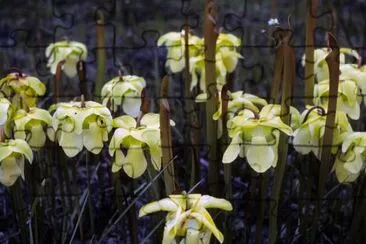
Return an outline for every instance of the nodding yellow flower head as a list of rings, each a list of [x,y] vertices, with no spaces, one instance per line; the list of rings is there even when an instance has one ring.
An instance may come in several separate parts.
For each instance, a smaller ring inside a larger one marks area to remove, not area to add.
[[[231,34],[227,34],[221,33],[218,37],[216,45],[215,63],[216,73],[216,82],[217,88],[220,92],[226,81],[226,74],[233,72],[237,65],[239,59],[243,58],[239,52],[237,52],[237,48],[241,45],[241,40],[235,36]],[[192,76],[191,85],[190,87],[192,91],[197,85],[198,83],[198,75],[200,75],[199,86],[200,89],[203,94],[206,94],[205,67],[205,58],[203,50],[196,56],[190,58],[190,72]],[[202,99],[205,95],[200,94],[198,98]]]
[[[58,63],[62,61],[66,61],[65,62],[62,67],[62,68],[66,75],[71,78],[77,75],[77,68],[76,66],[78,61],[87,59],[87,50],[86,46],[82,43],[74,41],[69,41],[65,40],[50,44],[47,48],[45,54],[48,59],[47,67],[49,67],[52,74],[56,73]]]
[[[293,143],[295,150],[302,154],[307,154],[311,152],[320,159],[321,155],[321,150],[323,138],[325,131],[326,115],[326,111],[324,108],[316,106],[308,106],[306,110],[302,113],[301,118],[301,124],[299,128],[294,131],[293,137]],[[341,111],[337,111],[335,121],[335,127],[333,136],[332,151],[331,149],[332,154],[336,154],[338,150],[338,147],[343,141],[349,132],[353,132],[350,124],[345,113]]]
[[[5,133],[6,136],[9,137],[11,136],[11,120],[15,110],[11,103],[5,98],[0,98],[0,129],[3,129]]]
[[[283,123],[280,117],[271,112],[268,106],[273,106],[271,103],[262,108],[262,110],[259,114],[254,111],[246,109],[241,111],[229,121],[227,125],[230,137],[232,138],[231,142],[225,152],[222,159],[223,163],[232,163],[238,156],[242,157],[246,157],[248,162],[252,169],[259,173],[262,173],[266,171],[271,167],[275,167],[277,165],[278,157],[278,147],[280,132],[281,131],[288,135],[292,135],[292,128]]]
[[[106,83],[103,87],[101,93],[103,104],[104,105],[110,104],[111,110],[117,112],[118,106],[122,106],[123,111],[127,114],[136,117],[139,115],[141,103],[141,94],[143,89],[146,85],[145,80],[141,77],[133,75],[125,75],[116,77]]]
[[[342,183],[346,183],[355,181],[358,177],[362,170],[364,170],[366,165],[366,132],[352,132],[347,135],[342,144],[342,150],[337,155],[335,163],[333,167],[335,171],[338,181]]]
[[[103,142],[108,141],[108,134],[112,128],[112,117],[110,111],[105,106],[93,101],[87,101],[85,102],[78,102],[60,103],[56,105],[56,110],[53,115],[52,122],[52,128],[49,128],[47,132],[50,139],[52,140],[56,140],[63,149],[65,153],[68,157],[74,157],[83,149],[84,145],[86,149],[94,154],[99,154],[103,147]]]
[[[121,116],[114,119],[114,126],[116,129],[109,145],[109,153],[114,159],[112,167],[112,172],[117,172],[122,168],[127,175],[132,178],[136,178],[142,175],[145,171],[147,167],[147,161],[144,154],[144,150],[145,148],[149,150],[153,166],[156,170],[160,170],[161,166],[161,160],[162,154],[161,150],[160,129],[160,121],[159,114],[147,113],[141,118],[139,127],[136,121],[133,117],[126,115]],[[173,121],[169,122],[173,126],[175,125]]]
[[[152,213],[160,211],[167,211],[166,222],[164,232],[163,243],[175,243],[177,237],[186,241],[184,243],[190,244],[201,243],[206,244],[210,243],[211,233],[215,236],[221,244],[224,240],[224,236],[217,228],[211,216],[207,210],[209,208],[218,208],[227,211],[232,211],[232,206],[230,202],[224,199],[212,197],[208,195],[194,194],[187,194],[184,192],[181,194],[171,195],[167,198],[144,205],[139,212],[139,217]]]
[[[11,140],[13,139],[0,142],[0,182],[6,186],[10,186],[13,185],[20,175],[24,180],[24,158],[26,158],[30,164],[33,160],[33,154],[31,149],[27,143],[23,140],[19,139]]]
[[[328,66],[326,62],[326,58],[330,51],[330,49],[326,48],[321,48],[319,49],[315,49],[314,52],[314,71],[317,82],[321,82],[321,81],[329,79],[329,71]],[[347,48],[340,48],[340,65],[342,68],[342,65],[346,64],[346,55],[353,56],[356,60],[360,60],[361,58],[357,51]],[[305,53],[302,58],[302,65],[305,66],[305,62],[310,62],[306,60]]]
[[[16,107],[19,103],[20,96],[26,100],[27,106],[36,106],[37,100],[37,96],[43,96],[46,91],[46,87],[38,78],[34,77],[18,72],[13,72],[15,73],[10,73],[4,78],[0,80],[0,87],[2,92],[0,95],[12,100],[11,101]]]
[[[184,69],[185,65],[185,43],[184,30],[181,32],[170,32],[162,36],[158,40],[158,46],[166,45],[167,49],[167,60],[165,65],[172,73],[176,73],[180,72]],[[189,51],[189,56],[194,57],[198,55],[203,49],[203,39],[200,38],[189,33],[188,37]]]
[[[37,150],[44,146],[46,139],[46,135],[45,131],[47,127],[51,125],[52,118],[49,112],[45,110],[33,107],[28,111],[21,109],[16,112],[13,119],[15,124],[14,129],[14,138],[26,140],[33,150]]]
[[[359,95],[360,91],[355,81],[349,80],[342,80],[339,82],[338,91],[337,106],[337,110],[345,112],[351,119],[355,120],[359,119],[360,115],[360,104],[363,98]],[[324,80],[314,86],[314,104],[320,106],[324,107],[328,107],[329,95],[329,90],[330,86],[329,84],[329,80]]]

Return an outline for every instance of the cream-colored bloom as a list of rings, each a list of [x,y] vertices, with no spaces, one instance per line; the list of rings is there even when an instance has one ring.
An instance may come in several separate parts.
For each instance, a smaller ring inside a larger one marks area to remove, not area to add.
[[[23,140],[19,139],[14,140],[7,140],[4,142],[0,142],[0,182],[6,186],[10,186],[14,184],[18,177],[21,176],[24,180],[24,156],[31,164],[33,160],[33,154],[31,149],[27,143]]]
[[[139,213],[139,217],[152,213],[160,211],[167,211],[169,212],[166,217],[166,223],[164,231],[164,238],[162,243],[177,243],[176,238],[182,238],[183,243],[192,244],[200,243],[204,244],[208,244],[212,233],[221,244],[224,240],[224,236],[218,229],[209,213],[206,209],[211,208],[218,208],[227,211],[232,211],[232,207],[231,203],[224,199],[217,198],[206,195],[196,194],[186,194],[184,191],[183,194],[177,195],[171,195],[167,198],[147,204],[140,209]]]
[[[75,157],[84,147],[89,151],[95,154],[99,154],[103,147],[103,142],[108,141],[108,134],[112,128],[112,117],[110,111],[105,106],[93,101],[86,101],[84,106],[82,106],[82,102],[78,102],[60,103],[56,105],[56,110],[53,115],[52,122],[52,128],[47,131],[50,139],[52,140],[56,139],[59,144],[63,149],[65,153],[68,157]]]
[[[220,91],[226,82],[226,74],[233,72],[237,65],[239,59],[244,58],[237,52],[237,48],[241,45],[240,39],[235,36],[231,34],[220,34],[217,39],[216,48],[215,60],[216,74],[217,79],[216,80],[217,89]],[[200,54],[194,57],[190,58],[190,72],[192,76],[190,89],[193,90],[193,88],[197,86],[198,82],[198,76],[200,74],[199,87],[202,93],[206,94],[205,67],[205,61],[204,52],[201,52]]]
[[[325,131],[326,116],[326,112],[323,113],[318,109],[308,106],[306,110],[302,113],[301,118],[301,125],[298,129],[294,131],[293,137],[293,143],[295,150],[302,154],[307,154],[311,152],[320,159],[321,155],[321,150],[323,138]],[[352,130],[351,126],[348,121],[347,117],[345,113],[341,111],[337,111],[336,116],[335,123],[335,127],[333,136],[332,151],[331,149],[332,154],[336,154],[338,150],[338,146],[342,143],[344,139]]]
[[[359,98],[363,96],[364,100],[364,104],[366,105],[366,65],[359,67],[357,65],[351,64],[345,64],[340,66],[341,74],[340,79],[345,80],[350,80],[355,81],[358,87],[361,94],[358,94]]]
[[[60,61],[65,61],[62,68],[66,75],[70,78],[76,76],[77,72],[77,68],[76,66],[78,61],[87,59],[87,50],[86,46],[82,43],[74,41],[60,41],[55,43],[50,44],[47,48],[45,54],[48,59],[47,67],[49,67],[52,74],[56,73],[57,66]]]
[[[29,112],[22,109],[18,110],[17,111],[14,116],[14,138],[26,140],[33,150],[37,150],[44,146],[46,140],[45,127],[51,125],[52,118],[48,111],[34,107],[29,108]]]
[[[109,147],[109,154],[113,157],[114,155],[114,161],[112,167],[112,172],[117,172],[122,168],[129,177],[136,178],[140,176],[145,172],[147,165],[147,161],[144,154],[144,148],[147,147],[150,153],[153,165],[156,170],[160,170],[161,166],[161,155],[162,157],[160,134],[160,123],[159,114],[147,113],[141,119],[140,126],[137,126],[137,122],[132,116],[124,115],[114,119],[114,127],[117,127],[111,140]],[[174,122],[172,120],[170,125],[174,126]],[[127,150],[127,153],[123,152]]]
[[[32,106],[30,107],[36,106],[37,100],[37,96],[43,96],[46,91],[46,87],[38,78],[26,75],[27,74],[14,73],[10,73],[4,78],[0,80],[0,85],[2,93],[2,96],[4,96],[10,100],[10,98],[12,102],[16,107],[19,103],[20,95],[26,100],[27,106]]]
[[[104,105],[111,104],[111,111],[117,111],[118,106],[122,106],[124,112],[129,115],[136,117],[139,115],[141,103],[141,94],[143,89],[146,85],[145,81],[142,77],[131,75],[127,75],[125,76],[119,76],[114,78],[105,84],[102,89],[101,94]]]
[[[170,32],[162,36],[158,40],[158,46],[166,45],[168,53],[167,54],[167,60],[165,65],[172,73],[176,73],[180,72],[184,69],[185,65],[185,48],[184,31],[180,32]],[[193,35],[189,34],[188,36],[189,52],[189,57],[195,57],[203,48],[203,39]]]
[[[361,171],[365,169],[366,163],[366,132],[352,132],[354,133],[349,133],[345,139],[342,144],[342,150],[337,156],[333,169],[336,173],[337,178],[339,182],[344,183],[355,181],[361,172]]]
[[[11,119],[14,113],[14,109],[11,103],[5,98],[0,98],[0,129],[3,129],[5,133],[9,138],[11,134]]]
[[[326,48],[322,48],[318,49],[314,49],[314,71],[317,82],[321,82],[321,81],[329,79],[329,71],[328,66],[325,60],[330,51],[330,49]],[[347,48],[340,48],[340,64],[341,66],[346,63],[346,59],[345,54],[352,56],[358,60],[360,60],[360,57],[358,53],[354,50]],[[305,54],[304,54],[302,58],[302,65],[305,66],[306,59]]]
[[[337,109],[346,113],[350,118],[355,120],[359,119],[360,115],[360,104],[362,100],[361,96],[359,96],[360,91],[355,81],[349,80],[340,80],[338,88]],[[314,98],[313,100],[315,105],[318,105],[324,107],[328,107],[329,95],[329,88],[330,90],[329,80],[324,80],[314,86]]]
[[[278,155],[278,147],[280,132],[281,131],[288,135],[292,135],[292,128],[283,123],[280,117],[265,113],[261,114],[260,113],[258,119],[253,112],[248,110],[244,110],[228,122],[229,136],[233,139],[225,152],[222,159],[223,163],[230,163],[235,160],[238,156],[242,157],[246,157],[249,164],[256,172],[262,173],[266,171],[271,167],[275,167],[277,165]],[[265,106],[262,110],[271,105],[271,104]]]

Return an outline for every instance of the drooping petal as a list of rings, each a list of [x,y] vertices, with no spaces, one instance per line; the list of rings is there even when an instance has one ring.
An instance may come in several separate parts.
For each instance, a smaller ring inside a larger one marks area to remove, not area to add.
[[[135,93],[126,93],[123,99],[123,106],[122,104],[123,111],[127,114],[133,116],[131,117],[136,117],[139,115],[141,104],[141,97]]]
[[[209,229],[221,244],[224,240],[224,236],[223,235],[216,226],[212,218],[208,212],[204,209],[203,209],[199,212],[201,213],[193,212],[189,215],[196,219]]]
[[[60,138],[59,140],[59,144],[62,148],[65,153],[68,157],[73,157],[77,155],[83,148],[83,140],[82,135],[79,135],[73,132],[70,133],[66,132],[61,132]]]
[[[142,175],[145,171],[147,167],[147,163],[143,150],[140,145],[131,145],[128,150],[125,161],[123,165],[123,168],[125,172],[129,177],[133,178],[137,178]]]
[[[309,129],[306,127],[301,127],[296,130],[295,129],[293,140],[293,145],[295,149],[295,150],[304,155],[310,153],[313,146],[318,146],[316,145],[311,145],[312,141],[311,135]]]
[[[227,148],[223,156],[222,162],[225,163],[230,163],[234,161],[238,156],[240,152],[242,145],[243,142],[241,138],[241,133],[237,133],[233,138],[231,142]]]
[[[122,170],[123,165],[125,161],[125,156],[121,149],[117,149],[116,151],[115,149],[114,161],[112,165],[112,172],[115,173],[119,171],[121,168]]]
[[[218,208],[227,211],[232,211],[233,208],[230,202],[225,199],[220,198],[216,198],[208,195],[203,195],[200,199],[197,204],[197,206],[207,208]]]
[[[164,211],[173,212],[177,211],[177,210],[179,206],[173,201],[169,198],[166,198],[161,200],[152,202],[145,205],[139,210],[139,217],[145,216],[145,215],[156,212],[160,211]]]
[[[246,146],[247,149],[246,154],[247,159],[249,164],[253,169],[254,170],[259,173],[262,173],[268,170],[272,165],[275,158],[275,154],[274,150],[273,145],[269,145],[264,136],[253,136],[251,142],[251,144]]]
[[[84,130],[83,133],[83,143],[87,150],[93,153],[94,154],[99,154],[101,151],[103,147],[103,132],[104,128],[100,128],[97,124],[96,122],[89,124],[89,128]]]
[[[0,168],[0,182],[6,186],[10,186],[14,184],[18,177],[22,174],[21,170],[18,165],[15,157],[9,157],[1,161]]]

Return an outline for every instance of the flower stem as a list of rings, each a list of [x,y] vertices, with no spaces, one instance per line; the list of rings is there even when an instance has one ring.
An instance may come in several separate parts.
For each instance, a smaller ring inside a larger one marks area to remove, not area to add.
[[[60,100],[60,84],[62,76],[62,67],[65,62],[65,60],[61,61],[57,64],[56,72],[54,78],[54,103],[57,104]]]
[[[77,64],[77,68],[79,80],[79,85],[80,93],[83,94],[84,94],[86,100],[89,100],[87,85],[87,79],[86,66],[84,61],[80,60]]]
[[[169,80],[168,76],[164,76],[162,80],[160,95],[161,96],[160,105],[160,130],[162,153],[162,166],[164,167],[171,162],[173,157],[172,148],[172,143],[170,121],[170,110],[168,100],[167,100]],[[164,178],[166,194],[168,195],[176,191],[175,182],[174,166],[175,165],[171,164],[164,173]]]
[[[218,102],[217,99],[216,74],[215,58],[216,50],[216,42],[218,34],[215,30],[216,23],[213,21],[216,16],[215,0],[206,0],[206,3],[204,17],[204,34],[205,56],[205,60],[206,88],[208,96],[208,99],[206,103],[206,131],[207,145],[209,149],[208,154],[209,165],[208,170],[208,182],[210,195],[218,197],[219,193],[219,161],[217,157],[217,130],[218,128],[217,121],[213,120],[213,116],[217,109]]]
[[[313,97],[314,82],[315,78],[314,73],[314,40],[315,26],[316,14],[317,4],[318,0],[308,0],[308,7],[306,25],[306,37],[305,44],[306,42],[305,53],[305,81],[304,79],[305,85],[305,105],[312,105],[313,103],[312,99]]]
[[[311,237],[312,243],[314,243],[316,236],[317,231],[321,205],[321,198],[324,196],[326,180],[330,169],[331,163],[331,151],[333,147],[333,138],[336,113],[338,92],[339,78],[340,73],[339,68],[339,48],[336,40],[332,34],[328,33],[329,46],[332,50],[326,58],[326,60],[329,70],[329,87],[330,85],[329,94],[329,101],[327,110],[325,130],[322,143],[321,160],[318,183],[318,195],[317,202],[315,210],[315,215],[313,219],[312,228],[312,233]]]
[[[185,51],[184,54],[185,61],[184,80],[184,102],[185,110],[188,114],[185,127],[188,131],[184,133],[185,137],[185,142],[187,146],[184,148],[185,152],[184,152],[187,171],[188,173],[190,170],[190,180],[189,184],[191,188],[200,179],[199,175],[199,149],[197,146],[200,140],[199,138],[200,132],[200,125],[198,117],[194,107],[194,101],[190,89],[191,78],[190,71],[190,66],[189,59],[190,61],[189,48],[189,34],[190,30],[188,20],[188,15],[185,16],[184,33],[185,33],[184,38]]]
[[[270,210],[271,210],[269,218],[270,233],[269,237],[270,239],[270,243],[277,243],[278,230],[277,223],[278,208],[280,201],[280,196],[283,178],[285,171],[288,153],[288,136],[281,132],[279,141],[278,154],[278,162],[276,167],[270,204]],[[292,90],[293,86],[292,82],[295,78],[295,54],[293,49],[290,45],[289,41],[291,37],[291,31],[288,31],[286,36],[285,36],[281,45],[283,46],[283,57],[284,61],[283,76],[282,92],[281,103],[281,118],[284,123],[288,125],[290,124],[290,114],[289,116],[292,94]]]
[[[97,46],[97,71],[95,84],[94,97],[95,100],[98,101],[101,99],[101,90],[104,83],[105,75],[105,70],[106,54],[105,50],[104,21],[104,15],[102,11],[98,9],[96,13],[97,17],[96,24]]]

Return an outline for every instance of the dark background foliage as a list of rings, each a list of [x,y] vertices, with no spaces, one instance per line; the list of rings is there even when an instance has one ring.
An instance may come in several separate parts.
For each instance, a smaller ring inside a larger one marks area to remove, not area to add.
[[[166,51],[163,47],[158,48],[156,42],[160,35],[172,31],[180,31],[184,23],[184,17],[188,15],[190,27],[194,33],[202,37],[204,1],[162,0],[87,1],[57,0],[30,1],[2,0],[0,11],[0,73],[3,78],[9,68],[16,67],[29,74],[39,77],[48,87],[50,92],[53,77],[46,66],[45,48],[51,43],[65,38],[85,43],[88,48],[87,73],[90,90],[96,77],[96,30],[95,26],[96,10],[103,11],[105,19],[105,34],[107,57],[106,81],[116,76],[121,63],[130,74],[142,76],[147,80],[152,111],[158,111],[156,104],[162,76],[166,73],[164,66]],[[306,1],[280,0],[255,1],[249,0],[216,0],[218,11],[217,25],[222,27],[224,32],[230,32],[241,38],[242,44],[240,51],[244,57],[239,63],[234,75],[234,90],[239,89],[266,98],[272,80],[275,43],[270,37],[273,28],[267,23],[270,18],[278,18],[281,26],[286,28],[290,25],[293,30],[293,45],[296,51],[297,65],[297,76],[294,102],[300,110],[303,106],[303,69],[300,62],[301,57],[304,52],[305,32]],[[333,31],[340,45],[356,49],[365,58],[365,18],[366,5],[364,0],[342,1],[323,1],[319,3],[316,24],[316,46],[325,46],[325,35],[327,31]],[[235,243],[253,242],[258,206],[261,199],[248,193],[250,187],[259,187],[259,176],[249,170],[247,165],[236,162],[233,181],[234,192],[232,202],[234,206],[233,221],[233,237]],[[352,209],[354,190],[352,185],[338,185],[332,173],[328,186],[325,204],[329,205],[329,212],[322,213],[322,233],[318,240],[327,243],[342,242],[348,233],[352,216]],[[85,239],[91,239],[105,228],[117,207],[110,172],[110,160],[104,153],[99,164],[95,157],[91,164],[92,206],[94,210],[95,233],[88,232],[89,222],[84,220]],[[311,175],[304,175],[300,170],[298,156],[290,148],[289,161],[285,177],[279,215],[281,242],[298,242],[299,196],[299,181],[302,176],[306,179]],[[176,74],[170,89],[172,112],[172,119],[178,123],[173,133],[174,139],[174,152],[179,156],[176,165],[183,189],[189,190],[184,183],[187,175],[183,166],[184,151],[183,136],[188,129],[183,129],[185,113],[182,107],[182,77]],[[15,213],[9,193],[5,187],[0,186],[0,243],[19,240],[19,233],[15,217]],[[57,240],[62,220],[65,214],[61,207],[62,196],[58,194],[55,209],[47,209],[45,221],[42,226],[46,243]],[[109,243],[130,243],[129,218],[124,218],[107,238]],[[73,193],[82,195],[86,187],[87,170],[83,157],[66,162],[77,166],[77,171],[72,180],[76,182],[78,191]],[[122,178],[123,191],[127,193],[116,200],[127,204],[123,199],[131,195],[131,188],[136,189],[150,180],[146,175],[134,183]],[[151,230],[156,222],[151,221],[151,216],[138,220],[138,236],[141,241]],[[71,99],[78,95],[77,80],[64,78],[63,95]],[[153,198],[145,194],[137,202],[137,209]],[[204,177],[207,166],[204,152],[202,158],[202,171]],[[204,181],[198,188],[203,194],[207,189]],[[29,190],[26,186],[25,198],[29,203]],[[41,182],[51,176],[43,176],[37,179]],[[52,165],[52,158],[45,158],[45,162]],[[267,236],[267,224],[265,224],[264,241]],[[269,201],[269,193],[264,200],[267,206]],[[41,104],[45,102],[50,93],[47,93]],[[53,165],[53,172],[61,169]],[[202,152],[209,150],[202,145]],[[220,230],[226,228],[219,223]],[[56,183],[61,179],[54,176]]]

